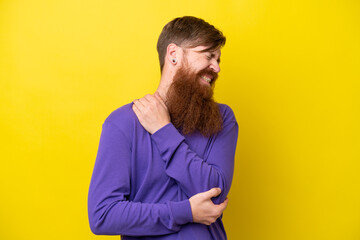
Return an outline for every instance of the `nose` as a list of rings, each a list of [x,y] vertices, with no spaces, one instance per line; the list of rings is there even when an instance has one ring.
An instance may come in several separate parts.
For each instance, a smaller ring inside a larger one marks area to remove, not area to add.
[[[210,69],[216,73],[219,73],[221,69],[220,68],[219,63],[215,60],[214,59],[210,66]]]

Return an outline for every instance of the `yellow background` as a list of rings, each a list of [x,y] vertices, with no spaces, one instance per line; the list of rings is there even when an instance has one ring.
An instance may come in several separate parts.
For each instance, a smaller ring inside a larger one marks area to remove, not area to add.
[[[116,108],[155,90],[160,77],[156,48],[156,42],[162,28],[167,22],[178,16],[191,15],[203,18],[221,29],[227,37],[227,43],[222,52],[221,74],[216,87],[215,98],[233,107],[240,127],[234,179],[224,220],[229,239],[256,240],[360,240],[360,111],[360,33],[360,3],[356,0],[292,0],[175,1],[67,0],[49,1],[1,0],[0,5],[0,73],[1,139],[0,184],[0,240],[45,239],[119,239],[115,237],[94,236],[90,231],[87,218],[87,193],[103,121]]]

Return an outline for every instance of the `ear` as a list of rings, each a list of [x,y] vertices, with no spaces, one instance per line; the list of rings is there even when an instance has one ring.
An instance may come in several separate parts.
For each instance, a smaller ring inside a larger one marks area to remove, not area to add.
[[[175,44],[174,43],[170,43],[167,47],[166,61],[167,61],[169,65],[171,65],[176,66],[179,61],[181,57],[180,50],[179,52],[180,48]]]

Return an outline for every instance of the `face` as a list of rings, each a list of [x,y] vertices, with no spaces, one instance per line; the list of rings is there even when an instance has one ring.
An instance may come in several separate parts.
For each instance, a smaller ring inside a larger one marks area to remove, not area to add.
[[[213,99],[213,89],[217,74],[220,70],[219,65],[220,51],[204,52],[200,52],[206,47],[196,47],[198,48],[186,49],[183,56],[183,60],[180,66],[179,66],[167,93],[166,102],[170,115],[171,120],[175,127],[182,131],[183,134],[191,134],[197,131],[206,137],[218,133],[222,128],[222,118],[217,104]]]
[[[194,48],[183,48],[184,52],[183,58],[184,56],[183,67],[185,63],[192,71],[197,73],[201,71],[203,73],[200,77],[201,83],[210,86],[212,82],[216,80],[217,74],[221,71],[219,66],[221,53],[220,49],[215,50],[211,51],[207,51],[203,52],[207,47],[203,46],[199,46]]]

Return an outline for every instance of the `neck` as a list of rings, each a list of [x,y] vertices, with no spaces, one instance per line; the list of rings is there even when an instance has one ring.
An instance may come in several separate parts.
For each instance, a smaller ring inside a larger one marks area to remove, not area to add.
[[[158,92],[165,103],[167,100],[167,93],[169,88],[172,83],[172,81],[174,76],[174,72],[172,71],[166,71],[169,69],[164,69],[163,73],[162,73],[159,85],[156,91],[157,92]]]

